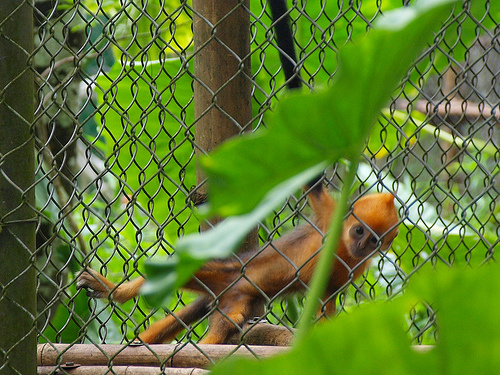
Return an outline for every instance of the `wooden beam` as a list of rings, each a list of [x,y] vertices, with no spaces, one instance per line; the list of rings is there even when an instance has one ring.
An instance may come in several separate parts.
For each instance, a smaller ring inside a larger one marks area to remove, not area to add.
[[[55,366],[59,364],[76,363],[85,366],[107,366],[111,363],[115,366],[141,366],[154,367],[159,366],[185,368],[204,368],[229,356],[235,355],[250,358],[268,358],[284,352],[289,348],[285,347],[261,346],[252,346],[251,350],[245,346],[227,345],[187,344],[169,344],[130,346],[102,344],[104,345],[82,344],[42,344],[38,345],[37,361],[39,366]]]
[[[166,368],[162,370],[160,367],[125,366],[82,366],[75,364],[70,364],[68,365],[64,365],[60,367],[56,366],[38,366],[38,375],[43,375],[60,374],[62,369],[66,375],[66,373],[72,375],[98,375],[110,373],[110,369],[112,369],[112,373],[116,375],[157,375],[160,373],[166,375],[204,375],[209,374],[208,370],[196,368]]]

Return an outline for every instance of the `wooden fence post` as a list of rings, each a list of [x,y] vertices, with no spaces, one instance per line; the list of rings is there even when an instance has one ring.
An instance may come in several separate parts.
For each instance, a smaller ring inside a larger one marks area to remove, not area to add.
[[[194,44],[195,48],[194,65],[195,80],[194,85],[195,116],[196,120],[195,129],[195,136],[198,156],[209,152],[229,138],[247,131],[251,131],[252,116],[250,38],[250,27],[249,0],[193,0],[194,15],[193,20]],[[241,251],[252,249],[258,246],[258,237],[256,229],[242,245]],[[198,167],[198,185],[203,184],[205,177]],[[205,192],[203,186],[200,191]]]
[[[0,1],[0,371],[1,375],[20,374],[27,375],[36,374],[36,280],[34,266],[35,233],[34,160],[34,138],[30,128],[33,120],[34,87],[33,78],[29,66],[29,61],[33,48],[33,9],[26,0]]]

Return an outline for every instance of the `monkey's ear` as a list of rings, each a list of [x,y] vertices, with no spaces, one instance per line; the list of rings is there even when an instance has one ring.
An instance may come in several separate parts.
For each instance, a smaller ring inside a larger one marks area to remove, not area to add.
[[[394,201],[395,197],[393,193],[382,193],[382,199],[388,203],[394,203]]]

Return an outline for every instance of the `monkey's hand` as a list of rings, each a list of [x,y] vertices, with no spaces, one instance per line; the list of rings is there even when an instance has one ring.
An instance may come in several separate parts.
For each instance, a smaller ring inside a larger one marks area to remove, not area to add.
[[[87,268],[79,277],[77,281],[77,289],[86,289],[87,296],[94,298],[112,298],[115,302],[123,303],[137,296],[140,288],[144,282],[144,277],[139,277],[127,282],[120,283],[118,286],[116,285],[94,270]]]
[[[97,272],[97,271],[88,268],[78,277],[77,284],[77,289],[86,289],[86,295],[92,298],[105,298],[109,297],[111,292],[115,289],[115,285]]]

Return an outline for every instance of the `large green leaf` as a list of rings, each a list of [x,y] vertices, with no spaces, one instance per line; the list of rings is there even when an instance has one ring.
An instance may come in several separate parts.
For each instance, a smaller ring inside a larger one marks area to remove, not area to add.
[[[214,368],[213,374],[257,374],[261,375],[286,374],[375,374],[379,373],[388,374],[409,374],[412,362],[411,357],[416,355],[411,352],[409,343],[402,328],[404,325],[402,307],[400,303],[391,305],[373,304],[357,311],[350,315],[344,315],[333,322],[318,325],[315,330],[285,355],[265,361],[258,361],[238,359],[232,359]],[[377,370],[384,368],[381,372]]]
[[[462,374],[473,373],[482,374],[497,373],[500,366],[500,324],[497,318],[500,307],[500,270],[497,264],[489,263],[489,265],[478,269],[463,269],[457,270],[441,269],[437,272],[429,272],[423,273],[410,282],[408,294],[416,300],[424,299],[431,303],[437,314],[437,322],[439,329],[439,339],[435,349],[431,354],[436,364],[432,372],[425,372],[431,374]]]
[[[500,363],[500,324],[496,318],[500,307],[500,270],[497,264],[477,270],[430,271],[414,276],[404,297],[392,302],[365,305],[348,315],[344,314],[329,322],[321,325],[287,354],[264,361],[233,358],[215,367],[212,374],[271,374],[353,374],[357,375],[370,374],[466,374],[471,373],[484,374],[497,373]],[[409,307],[424,299],[436,309],[439,328],[439,341],[436,348],[427,353],[421,353],[411,350],[403,318]]]
[[[213,212],[225,216],[248,212],[258,204],[267,191],[301,171],[324,161],[334,162],[341,158],[357,157],[372,126],[378,117],[381,109],[388,101],[391,94],[408,71],[411,65],[446,15],[451,1],[443,0],[395,10],[388,12],[375,23],[375,29],[359,41],[343,48],[339,54],[339,68],[335,80],[331,86],[315,95],[301,93],[292,95],[282,101],[268,122],[272,124],[269,130],[238,138],[224,144],[208,157],[200,160],[210,180],[209,193]]]

